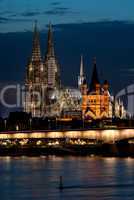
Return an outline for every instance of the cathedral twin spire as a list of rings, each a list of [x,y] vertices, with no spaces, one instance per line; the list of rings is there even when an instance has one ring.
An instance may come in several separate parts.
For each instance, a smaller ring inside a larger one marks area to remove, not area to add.
[[[46,87],[49,86],[54,88],[58,85],[57,84],[56,82],[59,77],[57,79],[57,71],[59,75],[59,73],[57,62],[55,56],[54,50],[53,35],[52,30],[52,26],[53,25],[49,24],[48,36],[47,45],[46,55],[45,53],[44,62],[41,57],[40,41],[39,36],[39,32],[37,26],[37,22],[36,20],[34,27],[33,39],[32,54],[30,61],[28,65],[27,72],[27,81],[32,82],[36,82],[35,79],[39,82],[39,80],[42,82],[46,83]],[[49,80],[52,79],[53,77],[53,80]],[[53,83],[50,83],[51,82]]]
[[[59,84],[57,83],[60,83],[59,74],[59,70],[55,56],[54,51],[54,46],[52,32],[52,27],[50,23],[49,27],[48,34],[47,48],[45,57],[42,60],[40,44],[39,33],[37,25],[37,22],[35,22],[34,27],[33,40],[32,49],[32,53],[31,57],[27,66],[27,71],[25,85],[25,92],[26,90],[25,97],[24,110],[27,112],[32,114],[32,116],[37,117],[41,117],[45,115],[46,111],[46,105],[48,105],[48,98],[47,96],[49,92],[48,88],[53,89],[58,89]]]
[[[60,86],[60,82],[59,67],[58,63],[55,57],[54,46],[53,38],[52,27],[51,22],[49,25],[47,43],[47,48],[46,53],[44,59],[44,61],[42,61],[41,54],[39,36],[39,32],[37,26],[37,22],[36,20],[34,27],[33,46],[32,50],[31,65],[34,65],[31,67],[31,71],[32,71],[32,67],[35,68],[36,68],[35,73],[35,75],[39,76],[41,74],[41,76],[44,78],[46,83],[48,87],[53,88],[59,87]],[[96,90],[95,89],[95,85],[98,84],[99,84],[99,80],[98,75],[96,63],[96,58],[94,58],[93,63],[93,71],[90,86],[90,91]],[[85,81],[86,83],[86,78],[84,72],[84,68],[83,57],[81,54],[80,69],[80,73],[78,81],[79,88]],[[43,73],[44,73],[44,77],[43,77]]]
[[[37,25],[37,21],[35,21],[34,30],[33,39],[33,43],[32,56],[33,60],[40,59],[41,61],[41,55],[40,44],[39,33]],[[52,26],[50,22],[49,27],[48,34],[47,47],[46,56],[48,57],[52,57],[50,56],[54,57],[55,56],[54,52],[54,48],[53,39]]]

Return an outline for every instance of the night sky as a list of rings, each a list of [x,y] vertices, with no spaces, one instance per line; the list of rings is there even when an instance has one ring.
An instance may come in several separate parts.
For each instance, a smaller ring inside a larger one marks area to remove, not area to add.
[[[47,26],[50,20],[53,25],[55,42],[56,54],[61,67],[62,81],[63,85],[77,86],[77,78],[79,71],[80,56],[82,53],[84,57],[85,71],[87,75],[88,82],[90,81],[92,66],[92,60],[95,55],[97,58],[97,65],[101,80],[108,79],[111,85],[111,92],[115,93],[124,87],[133,83],[134,71],[134,2],[131,0],[74,0],[56,0],[58,1],[50,0],[0,0],[0,81],[1,88],[5,84],[15,82],[24,82],[26,65],[28,59],[31,54],[32,34],[34,20],[38,20],[38,24],[40,31],[40,35],[42,54],[44,57],[46,46],[47,32]]]
[[[51,21],[55,24],[60,23],[76,23],[93,21],[112,20],[134,20],[134,2],[131,0],[74,0],[37,0],[0,0],[0,12],[1,32],[5,32],[9,31],[9,32],[29,30],[31,29],[31,23],[35,18],[39,21],[41,28],[45,27],[46,23]]]

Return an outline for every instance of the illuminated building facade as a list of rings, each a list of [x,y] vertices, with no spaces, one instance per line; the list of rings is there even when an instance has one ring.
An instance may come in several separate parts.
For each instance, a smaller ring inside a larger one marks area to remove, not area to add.
[[[43,94],[44,96],[44,90],[46,86],[46,81],[44,77],[46,77],[43,75],[45,75],[43,63],[41,56],[40,46],[39,37],[39,33],[37,28],[37,24],[35,24],[34,31],[33,42],[32,55],[28,63],[27,68],[26,74],[25,87],[26,91],[24,107],[26,112],[29,113],[31,113],[33,117],[38,117],[42,116],[44,104],[44,99]]]
[[[78,79],[78,88],[74,88],[66,87],[68,88],[61,87],[60,72],[60,68],[57,60],[55,54],[53,36],[51,23],[49,27],[46,53],[44,59],[42,59],[41,54],[39,37],[39,33],[37,28],[37,24],[35,22],[33,41],[32,55],[28,63],[27,68],[25,85],[26,91],[24,107],[27,113],[31,113],[32,117],[46,117],[69,118],[97,119],[113,118],[111,117],[115,116],[121,118],[125,118],[126,113],[122,102],[118,101],[114,101],[114,98],[110,94],[109,89],[109,85],[108,81],[104,81],[101,85],[98,74],[96,63],[96,59],[94,59],[93,66],[93,71],[90,86],[88,87],[84,71],[84,67],[83,56],[81,56],[80,67],[80,73]]]
[[[54,46],[53,42],[52,29],[51,25],[49,25],[48,37],[46,54],[44,60],[42,59],[41,54],[39,37],[39,33],[37,27],[37,23],[35,23],[33,41],[32,55],[31,58],[28,63],[27,68],[25,84],[25,88],[26,92],[25,97],[24,108],[25,112],[30,113],[31,113],[32,117],[42,117],[46,116],[46,115],[49,110],[49,114],[51,112],[51,108],[52,108],[50,104],[52,103],[48,97],[52,90],[59,90],[60,88],[60,72],[59,67],[54,51]]]
[[[90,86],[88,87],[84,74],[80,75],[82,81],[78,82],[80,83],[79,86],[82,96],[82,106],[81,104],[82,112],[82,117],[85,119],[94,119],[94,120],[98,119],[102,119],[111,118],[115,115],[116,117],[123,118],[127,115],[126,114],[124,107],[122,103],[116,101],[115,103],[109,91],[109,86],[110,86],[107,80],[105,80],[103,84],[101,84],[99,78],[97,70],[96,61],[96,59],[94,59],[93,66],[93,71]]]
[[[50,23],[49,27],[48,36],[47,49],[44,61],[44,67],[46,74],[47,87],[53,89],[60,89],[61,84],[60,77],[60,71],[58,62],[55,56],[54,44],[53,40],[52,27]]]

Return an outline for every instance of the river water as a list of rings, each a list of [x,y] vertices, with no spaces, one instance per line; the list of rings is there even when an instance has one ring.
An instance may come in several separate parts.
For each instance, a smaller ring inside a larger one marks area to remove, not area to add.
[[[49,157],[40,157],[34,158],[22,157],[14,158],[6,157],[0,158],[0,200],[54,200],[106,200],[123,200],[121,199],[130,200],[134,200],[134,159],[128,158],[124,159],[114,158],[107,158],[85,157],[61,157],[51,156]],[[59,178],[61,175],[63,178],[63,183],[64,187],[63,190],[59,190]]]

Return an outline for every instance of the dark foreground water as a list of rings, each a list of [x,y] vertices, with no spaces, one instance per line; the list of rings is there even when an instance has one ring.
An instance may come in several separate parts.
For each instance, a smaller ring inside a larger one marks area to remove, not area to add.
[[[15,158],[5,157],[0,159],[0,200],[24,200],[49,200],[53,199],[60,200],[113,200],[119,200],[126,199],[124,200],[134,199],[134,159],[129,158],[125,159],[113,158],[101,158],[79,157],[66,157],[62,158],[58,157],[47,157],[31,158],[25,157]],[[61,192],[58,188],[59,184],[59,176],[62,175],[65,188]]]

